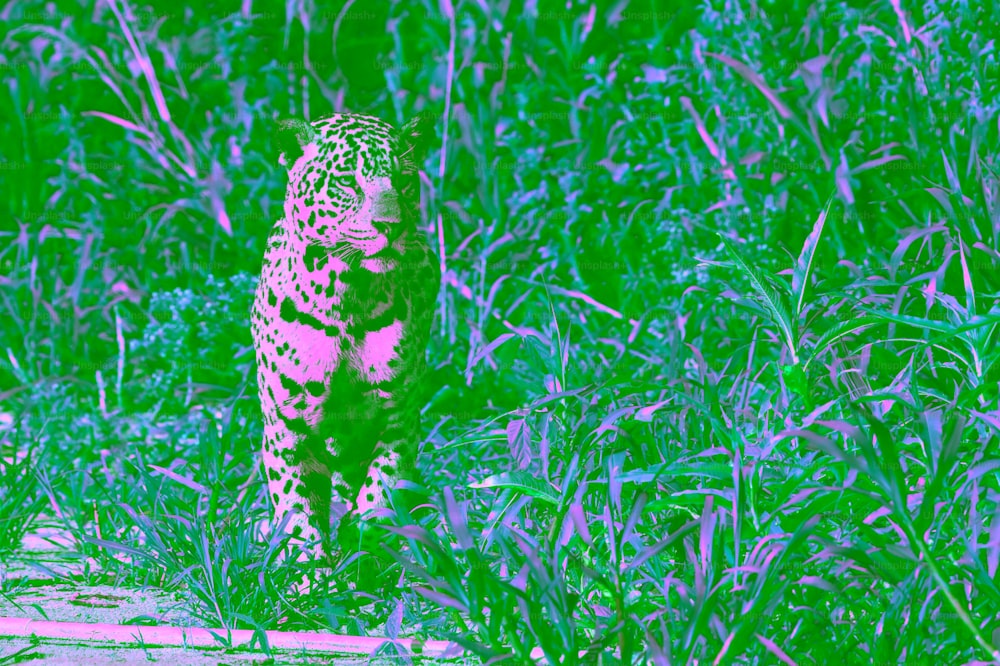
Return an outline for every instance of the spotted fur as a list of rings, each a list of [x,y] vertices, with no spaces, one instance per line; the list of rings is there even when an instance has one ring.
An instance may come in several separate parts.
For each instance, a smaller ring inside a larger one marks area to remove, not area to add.
[[[268,242],[251,316],[264,425],[263,460],[277,525],[285,519],[288,532],[319,545],[331,529],[331,505],[339,504],[360,515],[387,505],[387,490],[414,468],[418,444],[419,407],[416,390],[426,370],[424,357],[440,280],[439,266],[417,226],[419,197],[418,165],[422,162],[433,125],[432,116],[419,115],[399,131],[376,117],[337,113],[317,122],[284,121],[279,128],[280,160],[289,173],[283,218],[276,223]]]

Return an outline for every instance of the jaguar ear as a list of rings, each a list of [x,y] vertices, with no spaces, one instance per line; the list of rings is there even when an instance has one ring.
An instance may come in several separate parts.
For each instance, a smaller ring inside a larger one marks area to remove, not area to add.
[[[437,116],[429,111],[422,111],[415,116],[399,130],[400,150],[400,157],[412,160],[413,164],[418,165],[422,164],[427,155],[428,150],[432,140],[436,139],[434,128],[437,122]]]
[[[314,141],[318,135],[312,126],[304,120],[297,118],[293,119],[285,119],[277,121],[276,137],[279,154],[278,162],[288,170],[303,153],[303,147]]]

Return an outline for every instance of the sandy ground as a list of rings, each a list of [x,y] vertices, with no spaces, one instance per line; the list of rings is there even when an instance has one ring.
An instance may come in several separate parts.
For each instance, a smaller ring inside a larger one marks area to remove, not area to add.
[[[48,639],[0,637],[0,664],[26,663],[101,666],[108,664],[156,663],[161,665],[194,666],[252,664],[406,664],[406,660],[398,658],[374,658],[369,662],[365,656],[336,656],[328,653],[274,652],[272,662],[266,654],[218,649],[203,649],[166,647],[136,648]],[[190,625],[176,609],[177,603],[171,596],[154,590],[142,591],[123,590],[107,586],[83,587],[77,584],[35,580],[31,586],[9,596],[0,595],[0,616],[46,619],[53,621],[120,624],[141,615],[160,618],[159,624]],[[436,659],[413,659],[412,664],[472,664],[480,661],[447,661]],[[143,627],[136,626],[137,635]]]
[[[285,653],[275,653],[273,662],[264,654],[239,653],[214,650],[171,648],[133,648],[83,646],[71,643],[48,641],[32,646],[32,642],[26,639],[12,639],[0,638],[0,662],[21,650],[27,648],[16,660],[4,663],[20,663],[68,666],[98,666],[126,664],[155,663],[161,666],[202,666],[258,664],[367,664],[391,664],[397,666],[406,662],[400,659],[386,660],[374,659],[368,663],[365,658],[324,655],[301,656]]]
[[[79,572],[82,566],[79,560],[67,559],[65,546],[55,532],[26,537],[24,546],[35,566],[30,566],[22,562],[0,562],[0,617],[26,618],[62,622],[129,624],[140,616],[155,619],[156,624],[178,626],[201,626],[184,612],[175,596],[155,589],[142,590],[117,588],[110,586],[84,586],[79,583],[60,580],[62,576]],[[86,666],[149,663],[184,666],[255,664],[370,664],[374,666],[407,664],[407,659],[383,657],[370,659],[359,655],[337,656],[327,653],[273,652],[271,657],[259,652],[214,649],[166,647],[123,647],[119,645],[49,639],[0,637],[0,664],[32,664]],[[409,664],[480,664],[479,660],[450,660],[414,658]],[[142,626],[136,626],[137,633],[141,632]]]

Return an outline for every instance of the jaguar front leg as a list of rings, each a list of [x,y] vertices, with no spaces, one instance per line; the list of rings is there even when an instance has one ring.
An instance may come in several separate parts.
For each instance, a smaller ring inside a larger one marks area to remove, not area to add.
[[[302,491],[303,467],[293,462],[293,453],[305,441],[305,436],[295,433],[278,415],[276,409],[264,414],[263,464],[267,480],[269,498],[274,508],[274,529],[280,528],[295,540],[301,542],[314,552],[321,541],[320,535],[310,518],[310,508],[307,496]]]
[[[357,495],[354,505],[354,513],[363,518],[378,510],[390,508],[389,493],[395,488],[398,481],[412,474],[416,467],[416,459],[419,442],[419,412],[413,413],[412,409],[399,409],[389,406],[386,426],[374,447],[371,461],[367,469],[364,481]]]
[[[276,364],[270,365],[262,358],[258,364],[260,385],[268,387],[262,404],[265,424],[263,459],[267,480],[269,496],[274,506],[274,521],[276,526],[284,524],[284,531],[306,547],[298,559],[304,559],[308,552],[320,559],[327,553],[324,542],[330,531],[330,505],[342,500],[342,492],[348,489],[339,469],[333,435],[324,428],[326,416],[324,406],[329,400],[330,388],[329,381],[298,381],[283,372],[292,370]]]
[[[341,536],[341,543],[352,551],[365,551],[371,559],[363,566],[359,566],[358,574],[359,584],[366,590],[395,588],[394,580],[384,580],[380,583],[375,582],[394,563],[385,549],[386,532],[380,527],[392,523],[390,510],[400,508],[391,506],[390,495],[400,479],[410,477],[415,466],[418,443],[417,433],[418,418],[404,416],[395,406],[387,406],[390,415],[374,447],[372,456],[355,499],[353,512],[346,531]]]

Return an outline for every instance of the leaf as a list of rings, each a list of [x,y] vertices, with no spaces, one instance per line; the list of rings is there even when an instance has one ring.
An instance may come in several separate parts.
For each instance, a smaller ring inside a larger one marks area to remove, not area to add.
[[[796,332],[789,315],[788,307],[779,293],[769,284],[768,279],[746,261],[729,240],[719,232],[719,237],[730,256],[744,275],[748,277],[770,315],[774,325],[778,326],[792,355],[793,364],[798,364]]]
[[[815,344],[803,366],[803,370],[807,371],[809,366],[817,357],[838,340],[864,328],[875,325],[884,324],[882,320],[874,316],[869,316],[843,321],[822,334]]]
[[[693,517],[697,517],[698,513],[690,508],[694,506],[701,507],[704,501],[701,495],[693,493],[687,494],[676,494],[650,502],[644,507],[647,513],[654,513],[671,509],[681,509]]]
[[[976,317],[976,307],[975,290],[973,285],[965,252],[965,247],[962,238],[961,231],[958,231],[958,248],[963,277],[966,299],[966,312],[969,317]]]
[[[388,637],[393,640],[396,640],[399,634],[401,628],[403,616],[403,600],[398,598],[395,608],[386,621],[385,630]]]
[[[882,157],[864,162],[850,170],[851,175],[855,175],[864,171],[879,167],[887,163],[898,160],[906,160],[907,158],[901,155],[886,155]]]
[[[515,419],[509,422],[506,427],[506,432],[509,451],[516,462],[519,470],[525,470],[529,466],[531,459],[531,446],[530,448],[531,434],[530,429],[524,418],[520,419]]]
[[[555,392],[544,395],[531,402],[530,407],[532,411],[537,411],[537,408],[541,407],[549,403],[564,399],[570,397],[575,397],[592,389],[589,385],[580,388]]]
[[[775,91],[768,86],[761,76],[752,70],[746,65],[725,55],[709,52],[705,52],[706,56],[713,58],[722,62],[735,70],[745,79],[760,90],[776,110],[781,117],[786,120],[790,119],[794,116],[788,106],[780,99]]]
[[[143,135],[148,138],[152,138],[152,134],[145,128],[135,124],[118,116],[98,111],[83,111],[80,115],[98,117],[129,130]]]
[[[759,633],[755,633],[754,636],[773,655],[778,658],[781,662],[790,666],[795,666],[797,663],[775,643],[775,642]]]
[[[464,373],[469,373],[472,368],[476,365],[478,361],[488,355],[503,344],[512,338],[517,336],[513,333],[503,333],[485,346],[478,350],[476,354],[469,361]]]
[[[203,495],[209,496],[211,493],[208,488],[191,479],[187,478],[161,466],[150,464],[149,467],[180,484],[185,486]]]
[[[837,188],[846,204],[853,206],[855,199],[850,181],[850,170],[844,150],[841,147],[840,154],[840,161],[835,172],[835,179]]]
[[[569,507],[568,516],[571,520],[577,532],[586,545],[592,548],[594,545],[593,539],[590,533],[585,512],[580,502],[575,502]]]
[[[712,156],[718,161],[721,167],[723,176],[729,180],[736,180],[735,174],[731,166],[726,163],[726,159],[713,139],[702,118],[691,102],[690,98],[684,96],[680,96],[679,100],[682,106],[687,112],[691,118],[700,137]],[[737,205],[733,203],[729,205]]]
[[[828,197],[825,207],[820,213],[810,233],[804,242],[803,247],[792,273],[792,293],[795,297],[796,304],[793,313],[797,320],[801,312],[817,247],[834,198],[832,194]]]
[[[463,507],[459,506],[455,499],[453,489],[449,486],[444,487],[444,496],[449,525],[456,539],[459,550],[466,551],[475,550],[475,545],[468,529],[467,521]]]
[[[934,505],[938,495],[945,486],[952,468],[958,456],[962,437],[966,424],[964,415],[956,415],[950,426],[950,432],[940,453],[938,460],[931,460],[930,468],[933,475],[929,482],[926,486],[919,513],[915,524],[918,533],[923,533],[929,525],[933,517]],[[931,423],[925,419],[926,426],[931,427]]]
[[[468,615],[469,609],[459,601],[445,594],[420,586],[415,586],[410,589],[412,589],[429,600],[440,605],[455,609]]]
[[[553,505],[559,505],[558,488],[543,480],[536,478],[527,472],[517,471],[492,475],[480,482],[471,483],[468,487],[477,489],[492,488],[509,488],[520,491],[524,494],[540,499]]]
[[[793,393],[799,396],[805,400],[808,410],[812,404],[811,397],[811,393],[807,375],[802,365],[783,365],[781,369],[782,374],[785,379],[786,383]]]
[[[615,409],[602,417],[600,425],[593,431],[592,435],[595,439],[604,433],[610,431],[618,433],[621,429],[618,424],[622,417],[630,415],[637,410],[632,406],[627,406]]]
[[[674,541],[688,533],[700,524],[697,519],[692,519],[686,523],[673,533],[665,537],[651,546],[642,551],[630,562],[622,569],[622,573],[624,574],[631,570],[637,570],[644,562],[658,554],[671,545]]]
[[[869,464],[872,480],[880,486],[891,503],[893,514],[898,520],[909,522],[910,518],[904,496],[906,486],[893,433],[866,408],[861,405],[856,406],[852,403],[852,408],[861,415],[875,434],[874,438],[868,433],[862,433],[854,438]],[[880,464],[880,459],[888,468],[888,472]],[[877,452],[873,442],[877,442],[880,448]]]
[[[943,148],[941,148],[940,151],[945,170],[947,180],[951,189],[954,194],[962,195],[962,191],[961,184],[955,170],[947,156]]]
[[[641,422],[652,422],[653,414],[660,409],[671,402],[673,399],[671,398],[666,400],[660,401],[654,404],[643,407],[635,412],[634,419]]]
[[[134,557],[145,558],[156,561],[156,556],[144,550],[139,550],[126,545],[84,535],[80,538],[83,542],[98,546],[109,550],[119,552],[130,555]]]
[[[1000,313],[996,314],[982,315],[976,315],[972,317],[966,322],[954,328],[945,330],[943,335],[930,339],[926,344],[929,346],[935,346],[948,339],[966,332],[989,326],[994,326],[1000,322]]]
[[[858,310],[868,313],[871,317],[883,322],[887,321],[912,326],[916,328],[929,329],[947,334],[953,334],[956,332],[951,325],[938,321],[915,316],[895,313],[873,309],[859,304],[856,306]]]
[[[405,525],[400,527],[392,526],[386,526],[387,530],[407,539],[411,539],[419,542],[430,548],[439,548],[438,543],[432,537],[431,533],[423,527],[415,525]]]
[[[676,476],[704,477],[718,479],[729,479],[733,475],[730,465],[723,463],[706,463],[702,465],[672,462],[653,465],[644,469],[628,471],[617,476],[617,480],[622,483],[649,483],[671,477]]]

